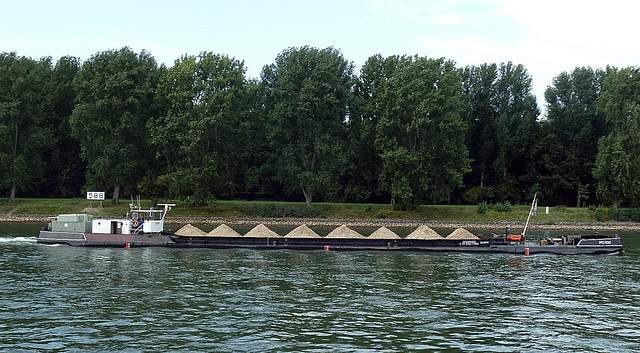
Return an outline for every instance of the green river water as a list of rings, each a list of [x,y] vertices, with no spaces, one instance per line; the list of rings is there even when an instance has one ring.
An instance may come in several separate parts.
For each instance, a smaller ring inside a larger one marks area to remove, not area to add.
[[[640,232],[620,232],[625,249],[621,255],[580,256],[395,252],[337,252],[329,251],[173,249],[161,248],[106,249],[39,245],[35,241],[40,224],[0,224],[0,352],[422,352],[640,352]]]

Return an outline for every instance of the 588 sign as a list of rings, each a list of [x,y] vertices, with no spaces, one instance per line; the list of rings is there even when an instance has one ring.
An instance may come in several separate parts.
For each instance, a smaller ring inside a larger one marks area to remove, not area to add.
[[[99,201],[105,200],[105,192],[93,192],[89,191],[91,192],[87,192],[87,200],[101,200]]]

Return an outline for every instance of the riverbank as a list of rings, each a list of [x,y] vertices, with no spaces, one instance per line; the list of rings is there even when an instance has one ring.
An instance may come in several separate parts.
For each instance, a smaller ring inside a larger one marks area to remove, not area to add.
[[[524,222],[502,221],[481,222],[473,221],[422,221],[395,219],[328,219],[306,218],[237,218],[233,219],[194,217],[168,217],[167,224],[173,224],[218,225],[224,223],[228,225],[241,225],[254,226],[261,223],[270,226],[295,226],[303,224],[312,227],[331,227],[343,225],[350,227],[357,227],[374,228],[384,226],[390,228],[416,228],[422,225],[426,225],[432,228],[454,229],[459,228],[493,230],[502,230],[509,227],[516,231],[524,226]],[[553,230],[564,229],[562,230],[621,231],[636,231],[640,229],[640,223],[630,222],[562,222],[550,224],[533,221],[529,224],[532,229]]]
[[[523,228],[524,221],[489,221],[485,222],[473,221],[424,221],[397,219],[338,219],[316,218],[249,218],[233,217],[229,218],[217,217],[168,217],[166,219],[166,225],[181,225],[189,223],[195,225],[206,225],[215,226],[221,224],[251,226],[262,224],[269,226],[297,226],[303,224],[312,227],[336,227],[342,225],[353,227],[373,228],[384,226],[391,228],[416,228],[422,225],[427,225],[432,228],[454,229],[459,228],[492,230],[499,231],[510,226],[514,231]],[[640,223],[632,222],[566,222],[546,223],[531,221],[531,229],[555,230],[616,231],[636,231],[640,229]],[[50,216],[34,215],[6,215],[0,215],[0,222],[19,222],[46,223],[50,221]]]
[[[529,212],[530,205],[515,205],[505,212],[491,207],[485,212],[479,213],[476,205],[422,205],[410,211],[401,211],[388,204],[363,204],[317,203],[312,207],[306,207],[303,203],[267,201],[218,201],[205,205],[195,205],[191,203],[172,200],[167,202],[177,204],[167,216],[167,224],[188,224],[214,226],[224,223],[229,225],[252,226],[262,223],[271,226],[295,226],[303,224],[314,227],[333,227],[341,225],[372,228],[381,226],[401,228],[416,228],[421,225],[427,225],[433,228],[455,229],[460,227],[470,229],[484,229],[498,233],[504,231],[504,227],[510,227],[515,231],[522,228]],[[12,202],[5,198],[0,198],[0,222],[28,222],[47,223],[51,217],[61,214],[88,213],[97,218],[120,218],[130,211],[128,202],[113,203],[110,199],[101,203],[88,201],[83,199],[17,199]],[[607,209],[576,208],[562,206],[552,207],[540,206],[536,216],[532,218],[532,228],[537,229],[575,229],[589,231],[610,230],[640,230],[640,223],[629,221],[615,221]],[[142,205],[145,209],[156,205],[151,200],[142,200]]]

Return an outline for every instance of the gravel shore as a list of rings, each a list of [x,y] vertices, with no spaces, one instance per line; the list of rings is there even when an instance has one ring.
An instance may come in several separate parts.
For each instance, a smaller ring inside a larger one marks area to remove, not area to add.
[[[373,228],[385,226],[387,227],[416,228],[422,225],[426,225],[432,228],[454,229],[459,228],[474,229],[501,230],[508,226],[515,230],[523,227],[524,222],[511,222],[507,221],[491,222],[430,221],[424,221],[393,219],[335,219],[313,218],[229,218],[207,217],[166,217],[166,224],[220,225],[218,224],[255,226],[262,223],[268,226],[297,226],[303,224],[312,227],[336,227],[342,225],[350,227],[364,227]],[[571,230],[588,230],[595,231],[606,230],[635,231],[640,230],[640,223],[630,222],[566,222],[550,224],[534,222],[530,223],[532,229],[554,230],[562,229]],[[35,222],[44,223],[49,222],[51,216],[31,215],[0,215],[0,222]]]
[[[424,221],[393,219],[346,219],[302,218],[216,218],[194,217],[167,217],[167,224],[188,224],[215,225],[224,223],[230,225],[249,225],[254,226],[262,223],[268,226],[274,225],[289,226],[294,226],[305,224],[310,227],[334,227],[345,225],[352,228],[357,227],[377,228],[384,226],[388,228],[416,228],[422,225],[426,225],[433,228],[455,229],[460,228],[473,229],[502,230],[509,226],[512,230],[520,229],[524,226],[524,222],[511,222],[507,221],[491,222],[434,221]],[[631,231],[640,230],[640,223],[630,222],[566,222],[551,224],[540,223],[533,221],[529,224],[532,229],[555,230],[559,229],[574,230],[622,230]]]

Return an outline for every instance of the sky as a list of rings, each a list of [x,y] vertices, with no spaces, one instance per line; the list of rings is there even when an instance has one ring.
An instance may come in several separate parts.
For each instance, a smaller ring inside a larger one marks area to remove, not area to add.
[[[127,46],[136,51],[147,50],[160,63],[170,66],[184,54],[196,55],[203,51],[229,55],[245,63],[247,78],[258,78],[263,66],[273,63],[277,55],[287,48],[307,45],[318,48],[335,47],[349,61],[354,62],[357,73],[368,57],[377,54],[385,56],[406,54],[453,60],[458,67],[488,63],[511,62],[524,65],[533,79],[533,92],[544,111],[544,91],[561,72],[584,66],[595,68],[637,66],[640,62],[639,28],[636,23],[640,2],[625,0],[592,1],[546,0],[327,0],[320,1],[250,0],[193,0],[185,2],[159,0],[60,1],[5,1],[0,4],[0,52],[15,52],[19,55],[35,58],[50,56],[55,61],[66,54],[86,60],[98,52]]]

